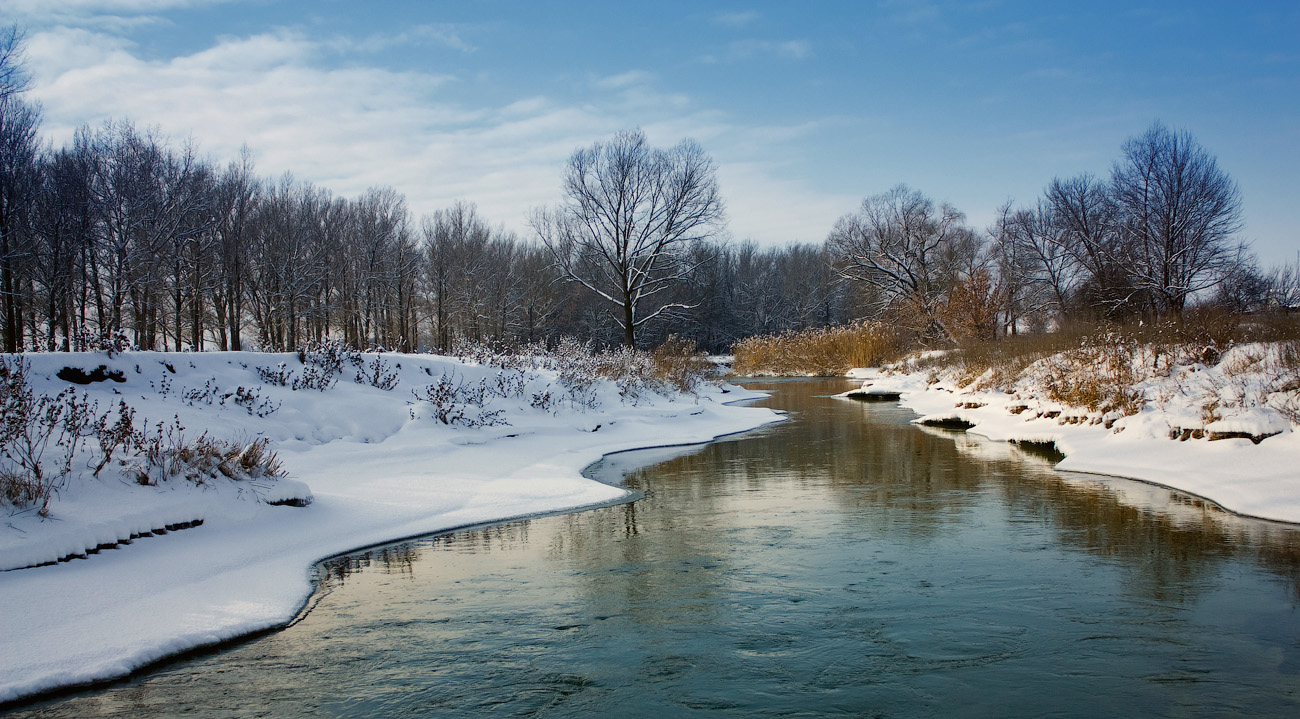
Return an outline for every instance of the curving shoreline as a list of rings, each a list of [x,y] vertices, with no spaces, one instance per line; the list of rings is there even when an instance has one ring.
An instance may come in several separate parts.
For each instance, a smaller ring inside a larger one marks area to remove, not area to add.
[[[1300,525],[1300,478],[1294,469],[1300,458],[1300,433],[1290,428],[1257,442],[1244,437],[1220,439],[1169,439],[1169,428],[1178,421],[1156,407],[1144,407],[1138,414],[1112,421],[1111,426],[1088,422],[1086,410],[1077,410],[1020,393],[964,390],[949,381],[930,382],[930,376],[919,373],[885,373],[875,369],[855,370],[849,377],[863,380],[864,386],[842,396],[875,394],[897,396],[899,405],[918,413],[917,423],[953,421],[969,425],[968,431],[995,441],[1051,443],[1066,457],[1055,466],[1061,470],[1140,481],[1197,496],[1239,516]]]
[[[187,652],[199,651],[283,626],[298,615],[315,591],[314,568],[322,559],[375,545],[475,525],[620,501],[627,491],[580,476],[586,467],[609,453],[656,446],[699,443],[782,419],[770,410],[731,404],[764,396],[739,389],[706,388],[696,396],[648,397],[636,404],[606,402],[599,410],[560,414],[515,411],[510,425],[464,430],[412,419],[402,395],[349,383],[327,393],[283,393],[285,406],[270,419],[251,420],[247,413],[188,407],[147,393],[143,376],[137,386],[156,410],[178,411],[191,426],[255,428],[272,437],[286,469],[309,484],[315,501],[305,507],[276,506],[212,488],[181,486],[131,487],[116,480],[87,481],[83,505],[118,497],[118,509],[138,500],[179,501],[202,509],[203,524],[72,561],[3,573],[0,583],[0,634],[0,704],[23,702],[50,692],[111,681]],[[241,372],[240,361],[275,362],[276,356],[186,355],[195,366],[189,377],[183,369],[175,381],[200,383],[211,374],[221,382]],[[405,381],[413,383],[451,360],[398,355]],[[69,494],[66,507],[54,505],[55,520],[31,525],[61,530],[78,516],[77,497]],[[149,353],[126,354],[118,361],[147,370],[154,357]],[[34,370],[48,380],[69,358],[63,355]],[[6,540],[15,545],[26,535],[11,519]],[[487,370],[458,364],[457,373]],[[82,543],[94,532],[85,529],[75,538]],[[102,355],[83,359],[102,363]]]

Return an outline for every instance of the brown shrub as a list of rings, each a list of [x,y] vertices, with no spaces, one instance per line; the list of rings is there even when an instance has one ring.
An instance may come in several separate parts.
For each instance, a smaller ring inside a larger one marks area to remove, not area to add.
[[[699,353],[695,342],[671,334],[662,344],[650,353],[654,369],[653,378],[671,385],[681,392],[692,392],[704,378],[709,368],[709,364]]]
[[[1068,406],[1083,407],[1095,412],[1118,412],[1125,415],[1135,414],[1140,407],[1141,394],[1131,388],[1139,379],[1133,368],[1140,348],[1135,341],[1118,334],[1108,334],[1084,342],[1077,348],[1053,355],[1048,361],[1044,381],[1047,397]]]

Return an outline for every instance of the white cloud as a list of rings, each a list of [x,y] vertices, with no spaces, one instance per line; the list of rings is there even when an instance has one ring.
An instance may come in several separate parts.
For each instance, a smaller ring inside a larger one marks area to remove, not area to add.
[[[806,41],[797,40],[781,42],[776,44],[776,51],[778,55],[794,59],[801,59],[811,55],[811,50],[810,46]]]
[[[138,14],[166,10],[195,7],[223,3],[231,0],[8,0],[11,10],[18,14],[28,15],[74,13],[82,15],[108,13],[127,13]]]
[[[120,30],[164,21],[158,14],[166,11],[226,3],[238,0],[5,0],[7,13],[26,26],[46,27],[54,25]]]
[[[84,28],[62,28],[33,34],[29,46],[30,63],[36,79],[33,95],[44,104],[45,134],[57,144],[68,142],[78,126],[128,118],[140,126],[157,126],[174,138],[194,137],[202,151],[221,163],[234,158],[245,143],[254,151],[258,173],[272,178],[286,172],[352,197],[373,185],[390,185],[406,195],[414,214],[428,213],[461,198],[475,201],[487,218],[523,232],[529,208],[559,200],[561,167],[573,150],[629,127],[642,126],[655,144],[668,145],[690,136],[715,155],[732,211],[734,234],[766,240],[811,239],[801,225],[828,226],[844,205],[817,197],[794,181],[772,179],[782,168],[752,161],[767,156],[773,144],[794,142],[807,128],[749,128],[737,125],[722,113],[698,107],[687,95],[655,89],[653,74],[637,70],[590,80],[592,92],[571,103],[534,93],[490,105],[469,106],[453,98],[470,80],[428,72],[402,72],[371,66],[326,67],[333,46],[287,30],[244,37],[226,37],[193,54],[162,60],[143,60],[128,41]]]
[[[787,167],[760,161],[722,163],[719,168],[719,185],[727,205],[730,234],[738,240],[753,239],[761,244],[782,244],[793,241],[820,243],[839,216],[853,210],[862,199],[845,194],[831,194],[815,192],[802,182],[784,177]]]
[[[622,89],[632,86],[649,84],[654,78],[653,74],[639,70],[633,70],[619,74],[595,78],[592,82],[593,86],[602,89]]]
[[[728,45],[727,58],[731,60],[744,60],[760,55],[772,55],[783,58],[797,60],[811,56],[811,47],[806,41],[800,40],[778,41],[748,39],[733,42]]]
[[[740,27],[750,24],[759,19],[760,13],[753,11],[744,11],[742,12],[720,12],[714,16],[714,21],[721,25],[733,27]]]
[[[877,5],[887,13],[890,19],[897,23],[908,25],[929,25],[942,20],[942,14],[939,8],[929,0],[881,0]]]
[[[337,37],[330,42],[334,49],[344,52],[351,51],[370,53],[378,52],[394,47],[425,44],[430,42],[464,52],[472,52],[477,49],[461,37],[457,29],[451,25],[441,25],[426,24],[412,27],[402,32],[394,34],[373,34],[359,40],[342,36]]]

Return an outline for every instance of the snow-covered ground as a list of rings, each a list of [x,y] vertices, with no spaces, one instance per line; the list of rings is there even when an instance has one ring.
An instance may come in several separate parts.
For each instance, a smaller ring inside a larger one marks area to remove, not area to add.
[[[701,386],[696,392],[666,396],[649,388],[600,381],[570,393],[553,370],[505,370],[436,356],[391,354],[364,356],[366,367],[346,365],[329,391],[291,388],[307,369],[296,354],[213,353],[177,354],[130,352],[118,354],[28,354],[32,389],[53,394],[73,386],[55,376],[66,365],[90,372],[101,366],[120,377],[77,387],[106,411],[124,400],[152,425],[179,422],[190,439],[201,433],[245,443],[264,436],[293,480],[205,478],[199,484],[179,477],[149,486],[134,482],[132,467],[114,464],[92,479],[83,459],[51,503],[48,519],[33,510],[9,513],[0,524],[0,579],[0,702],[53,688],[116,677],[167,656],[291,621],[313,591],[312,564],[323,557],[370,545],[466,525],[619,501],[626,491],[581,477],[581,470],[605,454],[637,448],[700,442],[781,419],[772,410],[723,404],[759,396],[737,387]],[[462,399],[457,413],[441,412],[426,389],[440,384]],[[351,380],[358,371],[396,380],[389,390]],[[26,568],[72,555],[83,558]],[[289,385],[265,379],[278,373]]]
[[[1297,378],[1269,381],[1268,346],[1248,345],[1229,350],[1214,367],[1194,363],[1141,374],[1129,388],[1138,410],[1126,416],[1120,412],[1091,411],[1049,400],[1050,361],[1033,365],[1007,390],[979,390],[977,381],[962,388],[954,371],[857,369],[849,377],[863,380],[863,387],[843,396],[870,394],[898,396],[901,404],[920,414],[917,423],[959,422],[970,425],[970,431],[994,440],[1052,443],[1066,458],[1057,465],[1058,469],[1130,478],[1155,483],[1206,498],[1231,511],[1248,516],[1300,523],[1300,431],[1269,402],[1296,400]],[[1230,432],[1253,437],[1226,437]],[[1291,387],[1280,393],[1270,391],[1279,387]]]

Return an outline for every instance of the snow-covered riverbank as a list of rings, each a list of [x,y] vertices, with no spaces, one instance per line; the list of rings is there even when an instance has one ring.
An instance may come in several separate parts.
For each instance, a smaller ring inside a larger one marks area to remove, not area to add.
[[[970,431],[998,441],[1051,443],[1066,457],[1057,465],[1058,469],[1138,479],[1204,497],[1238,514],[1300,524],[1300,431],[1281,413],[1269,406],[1258,390],[1260,380],[1243,359],[1268,351],[1264,346],[1246,346],[1229,351],[1216,366],[1188,365],[1142,380],[1129,387],[1136,413],[1091,411],[1049,399],[1048,383],[1056,380],[1033,366],[1008,390],[978,390],[979,381],[960,387],[957,371],[916,370],[905,372],[870,369],[853,370],[849,376],[863,380],[863,388],[844,394],[892,397],[919,414],[918,423],[968,426]]]
[[[58,687],[117,677],[169,655],[282,624],[292,619],[312,592],[312,564],[323,557],[368,545],[472,524],[621,500],[625,490],[582,478],[580,470],[606,453],[644,447],[700,442],[781,419],[771,410],[723,404],[758,396],[735,387],[701,386],[696,392],[669,396],[649,388],[602,380],[570,392],[554,370],[511,370],[425,355],[364,355],[373,379],[394,378],[388,390],[350,377],[367,368],[347,366],[330,390],[293,389],[289,370],[300,380],[307,368],[295,354],[210,353],[190,354],[30,354],[29,384],[38,392],[56,393],[71,386],[56,376],[65,365],[118,377],[76,388],[107,409],[125,399],[149,423],[179,421],[190,438],[205,430],[213,437],[242,440],[265,437],[294,481],[205,479],[200,485],[178,478],[147,487],[131,481],[129,468],[69,478],[42,519],[32,510],[8,515],[0,528],[0,607],[0,702]],[[458,421],[428,390],[440,384],[455,389],[469,421]],[[81,554],[85,557],[32,568],[14,569]]]

